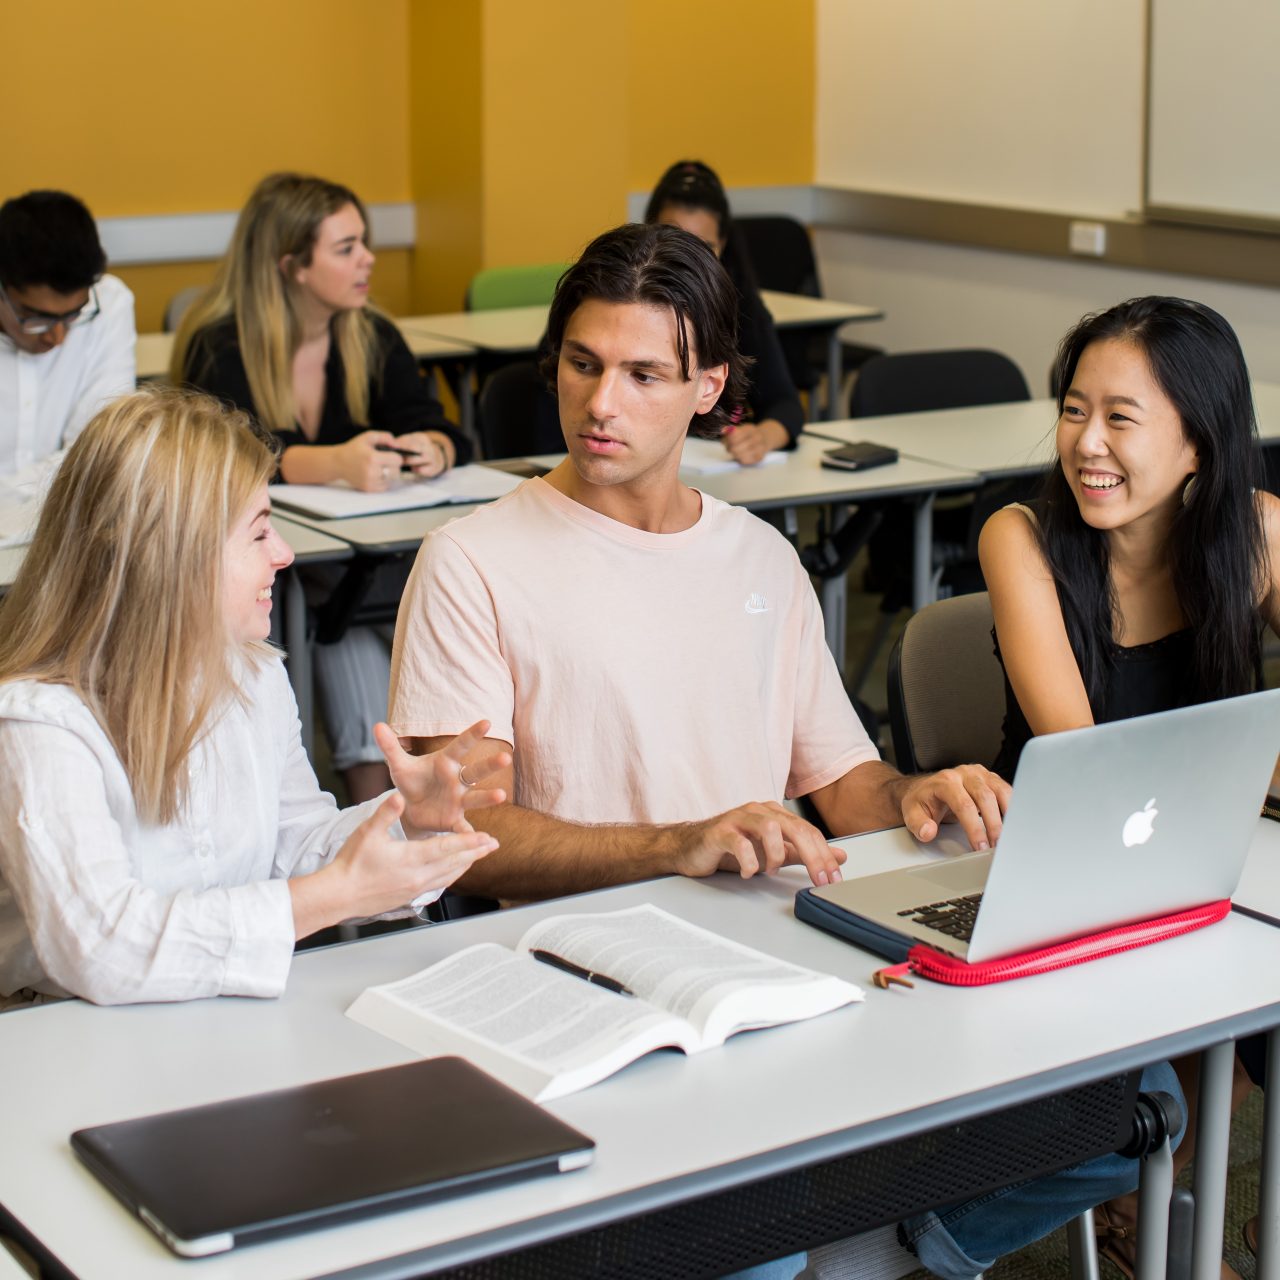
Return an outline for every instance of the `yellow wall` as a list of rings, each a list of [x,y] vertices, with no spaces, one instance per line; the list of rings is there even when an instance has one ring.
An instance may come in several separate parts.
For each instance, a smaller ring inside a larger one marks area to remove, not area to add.
[[[170,0],[61,0],[55,5],[4,4],[6,110],[0,113],[0,143],[6,189],[54,186],[72,189],[101,217],[235,209],[264,173],[285,167],[318,172],[352,186],[369,204],[408,200],[406,0],[383,0],[357,7],[344,0],[218,0],[214,3],[175,4]]]
[[[711,164],[728,186],[807,184],[814,180],[815,19],[814,0],[629,0],[628,79],[628,189],[649,190],[667,167],[677,159],[696,158]]]
[[[168,0],[61,0],[54,6],[4,4],[3,28],[7,50],[57,50],[57,55],[6,59],[5,100],[25,107],[0,112],[3,195],[43,185],[71,189],[103,217],[235,210],[263,173],[286,167],[321,173],[351,185],[368,204],[415,202],[419,248],[383,254],[374,283],[381,302],[394,311],[458,308],[469,276],[482,266],[570,258],[594,233],[625,218],[627,192],[647,188],[673,159],[696,154],[716,166],[729,185],[795,184],[813,178],[814,0],[596,0],[379,0],[357,8],[345,0],[229,0],[181,5]],[[180,263],[122,269],[138,296],[140,327],[155,328],[170,293],[208,278],[209,263]]]

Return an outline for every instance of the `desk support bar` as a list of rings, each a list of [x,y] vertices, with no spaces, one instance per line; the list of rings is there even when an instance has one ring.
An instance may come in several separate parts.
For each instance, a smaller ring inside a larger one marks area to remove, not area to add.
[[[1093,1210],[1089,1209],[1073,1220],[1066,1226],[1071,1280],[1101,1280],[1098,1259]]]
[[[1231,1091],[1235,1050],[1234,1041],[1208,1047],[1201,1055],[1197,1143],[1194,1180],[1195,1213],[1192,1254],[1192,1280],[1219,1280],[1221,1273],[1230,1118]]]
[[[1270,1063],[1280,1062],[1280,1028],[1267,1033],[1268,1082],[1275,1084],[1265,1092],[1262,1149],[1262,1165],[1259,1198],[1259,1248],[1256,1274],[1259,1280],[1280,1280],[1280,1072],[1273,1074],[1270,1070]]]
[[[913,541],[913,611],[918,611],[928,604],[933,602],[936,596],[932,564],[932,519],[934,495],[930,493],[915,498]]]
[[[314,733],[312,665],[307,633],[307,614],[304,588],[298,573],[292,569],[285,573],[284,645],[286,650],[288,673],[298,710],[303,748],[313,757]]]

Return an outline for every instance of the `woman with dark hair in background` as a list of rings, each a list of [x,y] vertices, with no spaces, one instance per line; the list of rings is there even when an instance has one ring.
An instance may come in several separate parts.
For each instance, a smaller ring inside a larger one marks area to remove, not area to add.
[[[1177,298],[1145,296],[1084,318],[1062,341],[1055,370],[1058,390],[1057,461],[1034,508],[1016,504],[993,514],[981,533],[980,556],[994,614],[997,650],[1006,672],[1007,707],[1004,743],[995,770],[1010,779],[1028,738],[1246,693],[1261,687],[1261,629],[1280,629],[1280,499],[1257,489],[1256,431],[1249,374],[1236,335],[1223,317],[1201,304]],[[1120,1265],[1132,1265],[1132,1206],[1112,1203],[1103,1248]],[[1194,1110],[1193,1060],[1175,1063]],[[1241,1053],[1261,1083],[1257,1046],[1246,1042]],[[1182,1166],[1195,1148],[1191,1131],[1176,1157]],[[1248,1090],[1242,1075],[1238,1097]]]
[[[669,168],[654,189],[646,209],[645,222],[675,225],[703,239],[716,253],[739,293],[739,350],[751,360],[746,419],[729,427],[722,438],[731,455],[742,464],[757,464],[770,450],[792,448],[804,425],[804,414],[797,392],[791,380],[773,321],[764,305],[745,250],[734,227],[726,194],[715,172],[699,161],[681,161]]]

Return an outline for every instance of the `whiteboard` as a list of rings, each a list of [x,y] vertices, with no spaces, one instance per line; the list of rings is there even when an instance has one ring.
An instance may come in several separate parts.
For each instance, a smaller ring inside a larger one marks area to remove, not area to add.
[[[1150,0],[1151,20],[1146,204],[1150,210],[1182,211],[1201,221],[1280,221],[1280,34],[1280,4],[1269,0]]]
[[[815,178],[819,185],[1050,212],[1121,218],[1141,208],[1144,160],[1146,0],[816,0]]]

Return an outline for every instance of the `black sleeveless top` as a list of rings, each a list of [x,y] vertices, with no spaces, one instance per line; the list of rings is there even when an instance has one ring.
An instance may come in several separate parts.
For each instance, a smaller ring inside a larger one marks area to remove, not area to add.
[[[1095,723],[1104,723],[1172,709],[1200,701],[1193,686],[1193,637],[1190,628],[1184,628],[1149,643],[1127,647],[1116,644],[1111,645],[1111,672],[1102,706],[1091,705]],[[992,767],[994,772],[1011,782],[1023,747],[1033,735],[1005,673],[1006,710],[1000,754]],[[1004,664],[994,627],[992,633],[995,655]]]

